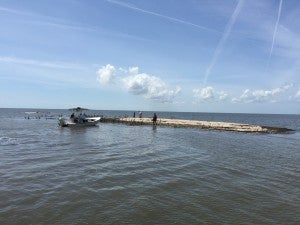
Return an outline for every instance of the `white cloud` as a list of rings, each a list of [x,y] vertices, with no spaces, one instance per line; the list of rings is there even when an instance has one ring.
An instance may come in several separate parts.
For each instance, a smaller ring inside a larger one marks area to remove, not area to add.
[[[98,83],[105,85],[111,84],[117,81],[116,84],[124,88],[130,93],[134,95],[140,95],[148,99],[156,100],[162,102],[173,102],[174,99],[181,90],[181,88],[177,87],[171,90],[166,83],[158,77],[146,74],[147,73],[139,73],[139,67],[130,67],[126,69],[120,67],[117,71],[113,65],[108,64],[99,69],[97,79]],[[121,74],[126,77],[121,78]]]
[[[295,97],[294,95],[295,100],[300,102],[300,88],[295,95]]]
[[[130,67],[129,69],[129,73],[132,75],[137,75],[139,71],[139,68],[137,67]]]
[[[103,85],[109,84],[113,83],[114,79],[114,77],[115,69],[113,65],[107,64],[108,65],[104,66],[98,70],[97,75],[98,73],[97,80],[98,82]]]
[[[125,87],[129,93],[136,95],[143,95],[144,97],[162,102],[173,102],[174,99],[176,95],[180,92],[181,88],[179,87],[178,87],[173,90],[169,89],[165,83],[164,81],[157,77],[149,75],[145,73],[140,73],[142,74],[137,74],[126,77],[122,80]],[[137,67],[130,71],[133,72],[137,72]]]
[[[239,102],[246,103],[261,102],[259,103],[266,102],[275,102],[279,99],[277,97],[288,90],[294,86],[291,84],[289,84],[278,88],[277,88],[269,90],[257,90],[251,91],[248,89],[246,89],[240,97],[234,98],[232,100],[233,102],[237,103]]]
[[[194,89],[193,91],[194,95],[194,98],[199,101],[222,101],[227,99],[228,95],[226,92],[222,91],[219,92],[217,91],[213,88],[209,86],[207,87],[198,89]]]
[[[118,70],[122,73],[127,74],[128,73],[127,69],[121,68],[123,67],[118,67],[120,68]]]

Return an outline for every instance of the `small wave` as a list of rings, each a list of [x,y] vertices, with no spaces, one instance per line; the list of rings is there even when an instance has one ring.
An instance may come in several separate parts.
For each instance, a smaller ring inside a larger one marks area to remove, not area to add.
[[[0,146],[3,146],[16,145],[28,143],[33,141],[33,139],[29,138],[21,138],[11,137],[7,137],[3,136],[5,137],[0,137]]]
[[[0,144],[1,146],[12,145],[17,145],[18,143],[18,138],[2,137],[0,137]]]

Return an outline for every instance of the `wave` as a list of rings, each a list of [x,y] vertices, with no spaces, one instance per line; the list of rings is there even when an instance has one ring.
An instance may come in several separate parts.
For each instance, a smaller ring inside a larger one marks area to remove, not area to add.
[[[35,141],[31,138],[24,138],[14,137],[10,137],[2,136],[4,137],[0,137],[0,146],[3,146],[16,145],[29,143],[33,141]]]

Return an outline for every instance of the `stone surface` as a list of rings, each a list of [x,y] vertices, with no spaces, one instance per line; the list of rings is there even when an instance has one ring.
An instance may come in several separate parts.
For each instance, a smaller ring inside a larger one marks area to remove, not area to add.
[[[241,132],[254,133],[285,133],[293,131],[287,128],[271,127],[255,125],[248,124],[232,123],[225,122],[203,121],[190,120],[168,119],[162,118],[157,120],[157,126],[164,126],[190,128],[196,128],[216,130],[231,131]],[[101,118],[100,122],[113,123],[122,123],[130,125],[153,125],[152,118]]]

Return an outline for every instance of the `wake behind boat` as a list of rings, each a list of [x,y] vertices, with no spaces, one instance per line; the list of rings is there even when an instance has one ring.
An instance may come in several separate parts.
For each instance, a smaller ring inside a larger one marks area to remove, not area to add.
[[[60,127],[83,127],[94,126],[99,122],[100,122],[101,117],[90,117],[83,113],[80,112],[84,111],[89,109],[87,109],[78,107],[77,108],[73,108],[68,110],[73,111],[69,119],[63,118],[65,117],[60,117],[58,123]]]

